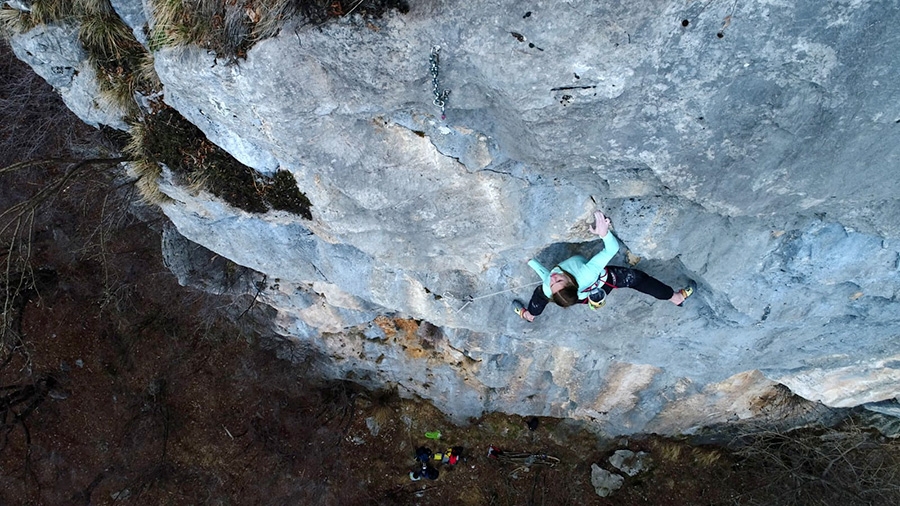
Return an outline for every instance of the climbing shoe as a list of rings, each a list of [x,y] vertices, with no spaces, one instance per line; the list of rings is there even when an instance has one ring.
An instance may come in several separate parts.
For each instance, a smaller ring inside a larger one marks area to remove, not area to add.
[[[678,291],[683,295],[684,299],[678,306],[682,308],[684,301],[692,295],[694,291],[693,286],[688,286]]]
[[[520,318],[525,319],[524,315],[524,311],[526,310],[525,306],[518,300],[514,300],[512,303],[513,309],[514,311]]]

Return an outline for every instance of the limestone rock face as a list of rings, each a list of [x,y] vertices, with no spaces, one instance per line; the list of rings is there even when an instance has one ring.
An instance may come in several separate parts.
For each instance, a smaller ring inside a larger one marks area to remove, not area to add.
[[[76,27],[52,25],[38,27],[24,34],[13,37],[11,41],[11,47],[18,58],[32,66],[36,72],[59,92],[64,102],[82,121],[96,127],[102,124],[126,131],[127,125],[122,117],[125,113],[123,109],[103,96],[94,68],[87,60],[87,56],[77,39]]]
[[[827,406],[844,407],[894,399],[900,383],[898,151],[900,147],[900,52],[892,28],[900,19],[898,1],[620,2],[500,0],[475,4],[443,1],[413,2],[409,12],[371,20],[352,15],[318,28],[290,21],[277,37],[256,43],[245,59],[232,65],[197,47],[158,50],[155,67],[165,87],[165,100],[236,158],[264,173],[288,169],[313,204],[313,221],[280,212],[250,216],[206,194],[161,182],[174,201],[162,207],[182,236],[267,277],[260,298],[276,309],[279,332],[330,358],[321,366],[330,374],[376,385],[397,384],[403,393],[425,397],[459,420],[489,411],[582,418],[609,432],[686,432],[700,426],[760,416],[777,383]],[[693,280],[698,288],[682,309],[629,290],[615,290],[602,310],[550,307],[530,325],[509,309],[512,298],[528,299],[538,278],[525,264],[532,257],[549,266],[577,252],[589,257],[603,246],[588,230],[595,207],[608,214],[623,248],[612,264],[636,266],[677,288]],[[439,45],[438,90],[451,89],[442,120],[428,58]],[[119,0],[116,10],[134,13],[141,0]]]

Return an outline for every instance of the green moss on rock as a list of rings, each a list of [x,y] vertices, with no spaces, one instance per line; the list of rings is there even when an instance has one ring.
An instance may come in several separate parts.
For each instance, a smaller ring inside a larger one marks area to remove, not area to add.
[[[297,187],[293,177],[288,171],[279,171],[272,177],[262,174],[238,161],[228,153],[208,140],[202,132],[173,109],[167,107],[145,116],[143,128],[133,130],[142,137],[136,141],[140,157],[165,164],[185,183],[205,189],[232,205],[248,212],[265,213],[271,208],[288,211],[308,219],[312,218],[310,201]]]
[[[311,210],[311,203],[307,197],[298,188],[295,180],[292,174],[288,171],[278,170],[271,180],[271,183],[266,187],[265,196],[266,201],[275,209],[287,211],[302,216],[307,219],[312,219]]]

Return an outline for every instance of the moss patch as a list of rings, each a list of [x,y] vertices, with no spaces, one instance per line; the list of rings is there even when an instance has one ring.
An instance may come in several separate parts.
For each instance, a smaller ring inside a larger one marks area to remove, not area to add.
[[[307,197],[299,190],[292,174],[288,171],[278,170],[271,180],[271,183],[265,187],[264,194],[264,198],[274,209],[287,211],[304,217],[307,219],[313,219],[310,211],[311,203]]]
[[[279,171],[272,177],[261,174],[238,161],[228,153],[208,140],[202,132],[173,109],[165,107],[153,113],[145,115],[142,122],[133,129],[134,138],[130,149],[137,158],[165,164],[187,184],[205,189],[232,205],[248,212],[265,213],[271,208],[288,211],[308,219],[312,218],[310,201],[297,187],[292,175],[286,171]]]

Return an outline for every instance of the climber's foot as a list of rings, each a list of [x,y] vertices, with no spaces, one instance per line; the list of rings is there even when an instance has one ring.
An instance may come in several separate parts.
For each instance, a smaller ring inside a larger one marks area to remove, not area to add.
[[[513,311],[521,318],[527,320],[524,314],[526,309],[522,302],[518,300],[514,300],[512,303]]]
[[[681,302],[677,303],[678,307],[683,307],[684,301],[693,294],[694,290],[693,284],[681,289],[677,292],[681,297]]]

